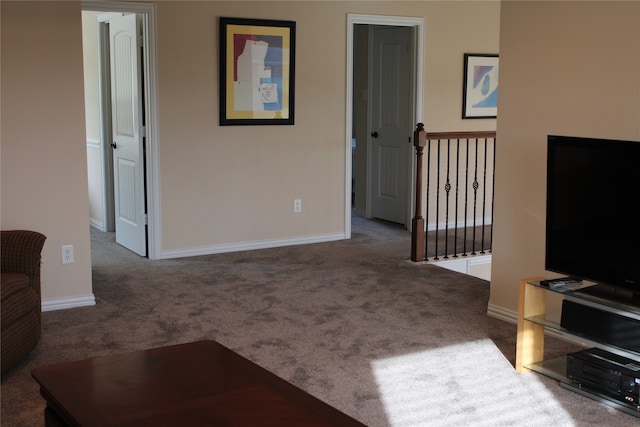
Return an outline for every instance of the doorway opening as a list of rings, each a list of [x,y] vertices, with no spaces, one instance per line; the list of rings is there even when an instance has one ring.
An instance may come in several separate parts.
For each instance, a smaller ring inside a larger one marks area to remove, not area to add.
[[[352,215],[375,218],[400,224],[410,230],[414,201],[415,158],[413,154],[412,135],[416,123],[422,121],[423,84],[424,19],[386,16],[348,14],[347,35],[347,107],[345,219],[345,235],[350,238]]]
[[[159,210],[157,140],[158,136],[155,4],[103,1],[85,1],[82,6],[83,32],[83,46],[85,53],[85,108],[87,119],[87,163],[89,179],[90,225],[97,230],[115,232],[118,243],[138,254],[153,259],[158,259],[161,250],[158,214]],[[119,40],[110,42],[109,25],[120,28],[121,20],[133,25],[129,45]],[[111,60],[125,65],[118,67],[136,78],[114,81],[111,71]],[[115,59],[110,53],[110,44],[124,46]],[[125,102],[111,102],[114,87],[120,96],[124,93]],[[139,84],[139,88],[129,87],[131,83]],[[127,157],[133,152],[134,158]],[[129,58],[123,64],[123,58]]]

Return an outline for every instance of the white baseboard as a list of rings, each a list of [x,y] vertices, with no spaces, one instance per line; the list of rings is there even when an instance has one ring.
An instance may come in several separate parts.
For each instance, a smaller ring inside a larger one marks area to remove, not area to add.
[[[461,256],[446,260],[430,261],[431,264],[461,273],[471,275],[485,280],[490,281],[490,268],[492,257],[491,255],[472,255],[463,257]],[[478,268],[480,266],[486,266],[486,269]]]
[[[100,231],[104,232],[105,230],[104,224],[103,222],[93,218],[90,218],[89,221],[90,222],[90,226]]]
[[[328,234],[287,239],[279,239],[237,243],[216,245],[195,248],[166,251],[163,251],[159,259],[170,259],[186,257],[199,256],[261,249],[317,243],[321,243],[347,239],[344,234],[336,233],[338,234]]]
[[[495,318],[513,324],[517,324],[518,314],[519,313],[489,304],[487,310],[487,316]]]
[[[96,305],[96,302],[94,294],[90,294],[90,295],[78,297],[66,298],[50,299],[42,301],[42,312],[52,311],[73,308],[92,306]]]

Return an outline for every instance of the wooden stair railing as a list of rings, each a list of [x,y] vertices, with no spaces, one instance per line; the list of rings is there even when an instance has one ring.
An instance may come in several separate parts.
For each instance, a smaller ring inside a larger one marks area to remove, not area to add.
[[[440,256],[448,257],[467,256],[467,228],[471,229],[471,254],[475,256],[476,234],[477,229],[481,228],[481,253],[485,253],[485,237],[487,206],[490,205],[491,224],[488,247],[490,252],[492,236],[495,154],[496,131],[425,132],[423,123],[418,123],[414,132],[413,141],[416,151],[415,211],[412,221],[411,260],[417,262],[428,260],[429,252],[434,253],[433,259],[438,260]],[[450,217],[451,189],[455,190],[453,203],[454,217],[453,237],[449,235]],[[430,227],[435,229],[435,249],[430,251],[428,245],[428,235]],[[425,148],[427,152],[426,185],[426,193],[423,192],[423,159]],[[432,223],[429,219],[431,197],[435,199],[435,219]],[[463,228],[463,252],[458,251],[458,228]],[[438,240],[444,231],[444,253],[439,253]],[[435,161],[436,171],[429,170],[433,166],[432,152],[432,144],[436,146],[437,151]],[[460,164],[460,148],[463,144],[467,149],[462,155],[466,161],[464,168]],[[430,194],[431,188],[430,180],[434,173],[437,177],[434,194]],[[469,191],[473,192],[473,211],[469,217]],[[480,217],[477,211],[478,189],[482,195]],[[451,144],[458,148],[454,151],[455,165],[451,166]],[[444,224],[442,228],[439,219],[440,209],[444,209]],[[441,167],[445,173],[444,186],[440,186]],[[426,211],[423,217],[423,194],[426,199]],[[464,191],[464,201],[460,201],[459,189]],[[446,144],[445,156],[441,156],[441,147]],[[450,239],[453,239],[453,251],[448,248]],[[447,200],[440,206],[441,193]],[[475,147],[475,152],[470,152],[469,147],[472,143]],[[465,174],[460,185],[461,169]],[[472,181],[469,180],[469,171],[473,172]],[[484,146],[484,152],[480,152],[479,145]],[[451,181],[452,170],[454,175],[452,185]],[[472,156],[474,164],[469,165]],[[493,155],[488,159],[489,151]],[[487,197],[491,198],[487,204]],[[482,178],[478,177],[480,171]]]

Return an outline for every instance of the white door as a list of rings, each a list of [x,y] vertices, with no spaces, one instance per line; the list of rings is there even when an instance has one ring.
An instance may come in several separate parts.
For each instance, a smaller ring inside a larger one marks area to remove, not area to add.
[[[410,170],[411,145],[410,140],[413,128],[411,103],[413,98],[410,93],[411,83],[411,67],[412,29],[407,27],[375,26],[372,30],[371,102],[370,133],[372,153],[371,174],[371,216],[377,218],[406,225],[407,221],[408,186]]]
[[[140,28],[136,14],[131,14],[109,20],[111,86],[112,110],[114,185],[114,195],[116,242],[142,256],[146,256],[146,223],[144,167],[144,131],[142,119],[141,72],[141,46],[138,42],[140,33]]]

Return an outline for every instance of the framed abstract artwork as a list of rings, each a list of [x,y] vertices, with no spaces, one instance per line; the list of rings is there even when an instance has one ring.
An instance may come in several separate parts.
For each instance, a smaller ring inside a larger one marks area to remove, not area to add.
[[[464,54],[464,70],[462,116],[463,119],[484,118],[497,118],[499,56],[496,54]]]
[[[264,20],[220,17],[220,125],[294,125],[295,39],[296,23],[292,21]]]

